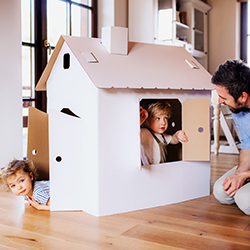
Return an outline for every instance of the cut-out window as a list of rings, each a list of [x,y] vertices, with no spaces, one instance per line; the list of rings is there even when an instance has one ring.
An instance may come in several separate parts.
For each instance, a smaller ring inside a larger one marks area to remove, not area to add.
[[[37,155],[38,153],[39,152],[35,149],[33,149],[32,152],[33,155]]]
[[[182,160],[182,147],[181,143],[171,144],[171,136],[181,129],[181,102],[177,99],[142,99],[140,102],[140,106],[142,109],[147,111],[147,118],[141,125],[141,159],[142,165],[147,165],[163,163],[168,162],[178,161]]]
[[[62,157],[61,156],[57,156],[56,159],[57,162],[61,162],[62,161]]]
[[[79,118],[81,118],[73,112],[68,108],[63,108],[61,111],[62,113],[72,116]]]
[[[70,55],[71,54],[67,53],[65,55],[64,53],[63,60],[63,68],[65,69],[69,69],[70,67]]]

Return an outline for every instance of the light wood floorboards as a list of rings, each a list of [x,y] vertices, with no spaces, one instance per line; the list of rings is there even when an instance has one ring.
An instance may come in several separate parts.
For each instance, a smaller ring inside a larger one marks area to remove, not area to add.
[[[96,250],[116,249],[123,250],[176,249],[194,249],[225,250],[250,249],[250,216],[245,215],[234,205],[227,206],[219,204],[212,195],[205,197],[181,203],[138,211],[115,215],[97,218],[82,212],[56,212],[38,211],[23,204],[23,198],[15,196],[11,193],[0,188],[0,249],[44,249],[61,250],[68,249],[73,250],[77,249]],[[211,187],[217,178],[233,166],[237,165],[238,159],[237,155],[220,154],[219,156],[211,155]]]

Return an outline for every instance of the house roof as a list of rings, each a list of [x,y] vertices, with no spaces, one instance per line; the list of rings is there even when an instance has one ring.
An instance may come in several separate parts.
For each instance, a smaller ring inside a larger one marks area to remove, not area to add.
[[[151,44],[133,42],[129,42],[128,47],[128,55],[109,54],[102,44],[100,39],[94,38],[75,37],[69,36],[61,36],[53,53],[37,85],[36,90],[46,90],[47,80],[63,44],[66,43],[83,68],[89,76],[93,83],[98,88],[120,88],[143,89],[186,89],[211,90],[215,88],[211,82],[211,76],[184,48],[172,46]]]

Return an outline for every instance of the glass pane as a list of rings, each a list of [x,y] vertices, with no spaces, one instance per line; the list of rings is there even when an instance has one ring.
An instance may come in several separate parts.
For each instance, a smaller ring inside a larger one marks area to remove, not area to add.
[[[22,85],[23,97],[31,97],[32,95],[32,87],[31,89],[33,77],[31,76],[33,75],[32,68],[32,51],[31,47],[28,47],[22,46]]]
[[[204,50],[204,34],[198,31],[195,31],[195,50],[198,50],[203,52]]]
[[[199,11],[200,10],[195,9],[195,29],[200,31],[203,32],[204,30],[204,19],[203,14],[204,16],[203,12]]]
[[[22,42],[33,43],[34,43],[34,4],[34,0],[22,0],[21,3],[21,16],[22,38]]]
[[[91,35],[89,27],[90,27],[89,22],[89,16],[91,15],[91,11],[85,8],[81,7],[77,5],[72,5],[72,36],[77,36],[90,37]]]
[[[22,96],[25,98],[34,98],[34,48],[29,46],[22,46]],[[22,38],[22,42],[30,43],[34,44],[35,39],[34,38],[34,0],[21,0],[21,18]],[[28,106],[34,106],[34,101],[32,102],[28,101],[24,101],[23,104],[23,157],[26,157],[27,153],[27,132],[28,110]]]
[[[204,51],[204,18],[204,13],[196,9],[195,10],[195,42],[194,46],[195,50]]]
[[[55,46],[58,40],[61,35],[69,35],[69,30],[68,11],[69,7],[68,3],[58,0],[47,0],[47,22],[48,42],[52,45],[50,46]]]

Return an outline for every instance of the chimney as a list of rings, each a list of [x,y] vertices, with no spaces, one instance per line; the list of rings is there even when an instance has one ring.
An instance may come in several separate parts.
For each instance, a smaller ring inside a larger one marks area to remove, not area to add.
[[[102,43],[103,45],[110,54],[118,54],[127,55],[128,53],[128,28],[122,27],[112,26],[108,26],[110,27],[103,27],[102,30]]]

